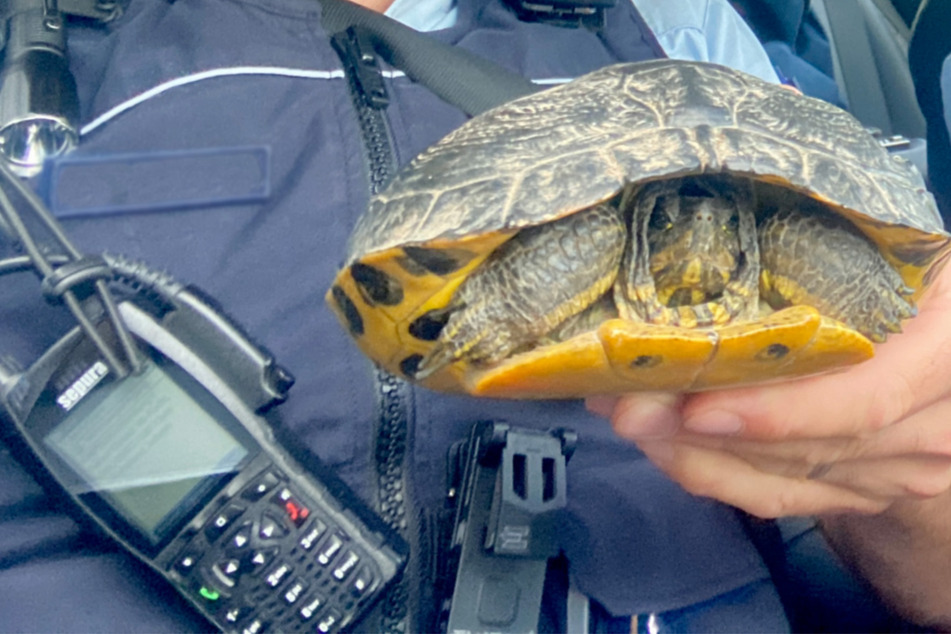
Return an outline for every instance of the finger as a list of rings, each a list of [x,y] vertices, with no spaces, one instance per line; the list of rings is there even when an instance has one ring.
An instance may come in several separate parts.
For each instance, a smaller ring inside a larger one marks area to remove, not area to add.
[[[693,436],[678,438],[677,442],[734,455],[760,472],[792,480],[817,480],[859,493],[865,497],[884,500],[912,497],[917,498],[931,497],[946,492],[951,486],[951,455],[932,453],[891,454],[883,456],[852,458],[846,457],[865,453],[854,449],[855,439],[792,440],[781,443],[765,443],[754,441],[731,442],[716,446],[711,438]]]
[[[685,402],[683,428],[696,433],[719,434],[739,434],[747,438],[776,439],[855,435],[886,426],[938,400],[951,389],[951,331],[947,319],[951,312],[951,267],[942,273],[921,303],[918,317],[906,322],[905,332],[878,346],[873,359],[838,373],[767,386],[706,393],[692,396]]]
[[[588,411],[607,419],[611,419],[620,397],[606,395],[590,396],[585,399],[585,406]]]
[[[819,479],[823,482],[854,491],[863,496],[894,500],[910,498],[927,499],[947,492],[951,487],[951,458],[935,456],[916,455],[840,462],[830,464]]]
[[[662,392],[646,392],[626,395],[619,398],[609,417],[614,430],[619,436],[632,440],[669,437],[676,433],[680,427],[681,419],[679,411],[683,396],[677,394]]]
[[[951,403],[942,402],[868,438],[792,439],[780,443],[731,438],[720,438],[689,434],[680,434],[674,442],[732,454],[761,472],[793,480],[816,479],[875,499],[926,498],[946,492],[951,486],[951,426],[945,424],[951,414]]]
[[[889,500],[866,497],[851,490],[819,480],[792,479],[760,471],[743,459],[729,453],[707,448],[662,440],[638,442],[641,449],[658,467],[692,494],[712,498],[737,507],[762,518],[847,512],[877,513],[887,509]]]
[[[734,437],[723,437],[681,432],[678,436],[678,441],[734,453],[763,465],[764,470],[789,477],[804,477],[820,465],[850,460],[877,459],[899,456],[951,458],[951,399],[945,399],[894,424],[875,432],[861,435],[804,439],[795,438],[777,442]]]
[[[909,416],[899,422],[865,438],[859,451],[855,454],[867,457],[885,457],[902,454],[951,457],[951,398],[947,398]]]
[[[812,439],[791,439],[780,442],[754,440],[739,438],[724,438],[685,433],[677,436],[675,442],[734,455],[747,462],[761,472],[792,479],[806,479],[819,470],[831,465],[862,455],[861,440],[853,437]]]

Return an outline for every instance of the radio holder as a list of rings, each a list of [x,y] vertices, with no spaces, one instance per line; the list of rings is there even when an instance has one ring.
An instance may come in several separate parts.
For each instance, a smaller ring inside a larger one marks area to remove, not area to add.
[[[564,429],[543,431],[513,426],[505,423],[486,421],[474,425],[467,440],[454,444],[449,453],[449,500],[456,505],[450,544],[451,570],[456,573],[451,601],[443,605],[442,621],[448,633],[468,632],[523,633],[537,630],[548,559],[560,554],[558,527],[566,501],[566,465],[576,446],[577,433]]]

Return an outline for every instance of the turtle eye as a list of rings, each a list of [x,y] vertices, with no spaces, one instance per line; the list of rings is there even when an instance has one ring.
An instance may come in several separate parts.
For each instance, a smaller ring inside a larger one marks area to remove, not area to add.
[[[739,221],[736,215],[731,215],[727,221],[721,225],[721,230],[725,233],[730,234],[734,234],[738,232]]]
[[[651,229],[665,231],[669,230],[674,226],[673,223],[672,211],[676,211],[676,205],[671,205],[668,198],[664,196],[658,196],[656,200],[650,217],[649,224]]]

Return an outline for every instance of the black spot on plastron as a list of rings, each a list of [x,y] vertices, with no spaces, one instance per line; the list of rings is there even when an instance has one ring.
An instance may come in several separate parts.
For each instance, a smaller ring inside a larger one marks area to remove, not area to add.
[[[408,328],[410,335],[422,341],[433,341],[437,340],[450,315],[450,311],[443,309],[429,310],[411,323]]]
[[[435,249],[407,246],[403,250],[411,260],[431,273],[438,275],[444,275],[454,272],[468,264],[476,254],[462,249]]]
[[[403,299],[403,289],[397,280],[376,268],[358,262],[350,266],[351,274],[366,302],[371,305],[380,304],[390,306],[398,305]]]
[[[630,367],[633,369],[643,369],[655,367],[661,363],[664,358],[660,355],[640,355],[630,362]]]
[[[773,343],[763,349],[756,355],[756,359],[762,361],[776,361],[784,358],[790,351],[789,347],[783,344],[777,343]]]
[[[395,258],[396,263],[406,272],[415,277],[421,277],[430,273],[425,268],[406,255]]]
[[[419,354],[413,354],[402,360],[399,365],[401,370],[406,377],[413,379],[418,371],[419,365],[423,358],[423,355]]]
[[[345,291],[340,287],[335,285],[332,289],[332,296],[338,308],[345,318],[352,336],[358,337],[364,334],[364,326],[362,318],[356,305],[347,295]]]

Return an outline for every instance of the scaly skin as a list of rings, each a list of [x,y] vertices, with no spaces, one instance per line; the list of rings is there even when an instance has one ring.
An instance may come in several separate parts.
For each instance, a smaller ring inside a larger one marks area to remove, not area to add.
[[[606,203],[548,224],[524,230],[503,245],[459,287],[448,309],[453,312],[430,355],[421,362],[416,376],[421,379],[444,366],[464,357],[475,363],[492,363],[505,358],[521,347],[539,340],[566,320],[582,312],[610,289],[615,280],[626,241],[626,230],[621,213],[614,204]]]
[[[821,313],[842,321],[876,342],[884,341],[889,333],[901,331],[901,321],[915,315],[915,309],[908,299],[911,293],[899,275],[885,260],[871,242],[845,221],[822,211],[818,205],[806,204],[816,209],[799,210],[786,207],[767,217],[758,230],[762,256],[761,295],[775,308],[799,304],[814,305]]]

